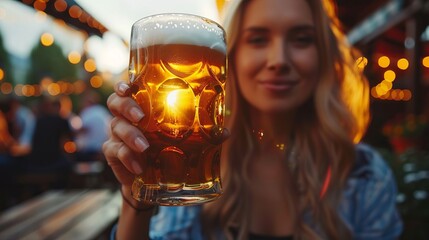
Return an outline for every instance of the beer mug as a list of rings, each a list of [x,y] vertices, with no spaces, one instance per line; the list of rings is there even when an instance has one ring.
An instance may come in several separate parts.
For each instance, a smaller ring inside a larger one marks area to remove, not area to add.
[[[204,203],[213,200],[221,194],[220,163],[221,143],[225,110],[224,103],[227,68],[225,32],[221,26],[214,21],[196,15],[171,13],[149,16],[134,23],[131,31],[129,74],[132,96],[143,110],[145,116],[138,126],[150,143],[150,147],[140,155],[138,160],[144,171],[135,178],[132,188],[132,196],[137,200],[160,205],[184,205]]]

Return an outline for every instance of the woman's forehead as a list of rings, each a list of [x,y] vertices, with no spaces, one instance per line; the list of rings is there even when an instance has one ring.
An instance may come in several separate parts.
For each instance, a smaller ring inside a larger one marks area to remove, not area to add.
[[[299,24],[313,25],[313,19],[310,8],[307,1],[301,0],[250,0],[246,5],[244,9],[242,23],[242,27],[245,28],[250,26],[254,26],[267,24],[268,25],[276,24],[301,23]]]

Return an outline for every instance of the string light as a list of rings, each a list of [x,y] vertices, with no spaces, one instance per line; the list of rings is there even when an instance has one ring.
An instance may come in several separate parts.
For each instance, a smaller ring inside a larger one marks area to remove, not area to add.
[[[44,1],[36,0],[33,4],[34,9],[41,11],[44,11],[46,8],[46,3]]]
[[[13,88],[12,84],[8,82],[5,82],[1,84],[0,89],[1,93],[2,93],[6,95],[12,93],[13,89]]]
[[[378,61],[378,65],[383,68],[385,68],[389,67],[390,63],[390,58],[387,57],[387,56],[383,56],[379,58]]]
[[[84,67],[87,72],[91,73],[95,71],[96,69],[96,64],[94,60],[92,59],[87,59],[84,63]]]
[[[83,12],[81,8],[76,5],[74,5],[70,7],[69,12],[70,17],[74,18],[78,18],[82,15],[82,11]]]
[[[40,41],[42,45],[47,47],[52,45],[54,42],[54,38],[52,34],[48,33],[43,33],[40,38]]]
[[[391,82],[393,82],[396,78],[396,74],[395,72],[391,70],[387,70],[386,72],[385,70],[384,76],[384,80]]]
[[[409,66],[409,62],[406,58],[402,58],[398,60],[397,64],[398,68],[402,70],[406,70]]]
[[[99,88],[101,87],[103,83],[103,79],[101,77],[96,75],[96,76],[91,77],[90,81],[90,85],[94,88]]]
[[[64,12],[67,8],[67,4],[66,1],[62,0],[57,0],[56,2],[55,0],[54,7],[56,10],[56,11],[60,12]]]
[[[429,56],[427,56],[423,58],[422,63],[424,67],[429,68]]]
[[[81,53],[80,55],[77,51],[73,51],[68,54],[68,59],[70,63],[74,64],[78,64],[81,60]]]

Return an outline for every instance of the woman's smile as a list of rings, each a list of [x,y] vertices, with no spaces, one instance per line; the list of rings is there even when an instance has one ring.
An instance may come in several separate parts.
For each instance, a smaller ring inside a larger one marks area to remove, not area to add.
[[[258,83],[263,89],[269,92],[276,93],[281,94],[279,93],[284,93],[292,90],[298,83],[298,81],[286,79],[287,78],[275,78],[271,79],[262,80],[258,81]]]

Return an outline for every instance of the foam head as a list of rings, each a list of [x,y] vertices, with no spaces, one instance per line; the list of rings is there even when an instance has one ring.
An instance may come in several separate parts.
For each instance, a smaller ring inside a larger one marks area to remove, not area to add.
[[[202,46],[210,48],[226,54],[225,34],[221,26],[212,20],[194,15],[186,14],[158,14],[141,19],[133,24],[131,36],[131,48],[134,49],[162,44],[184,44]]]

